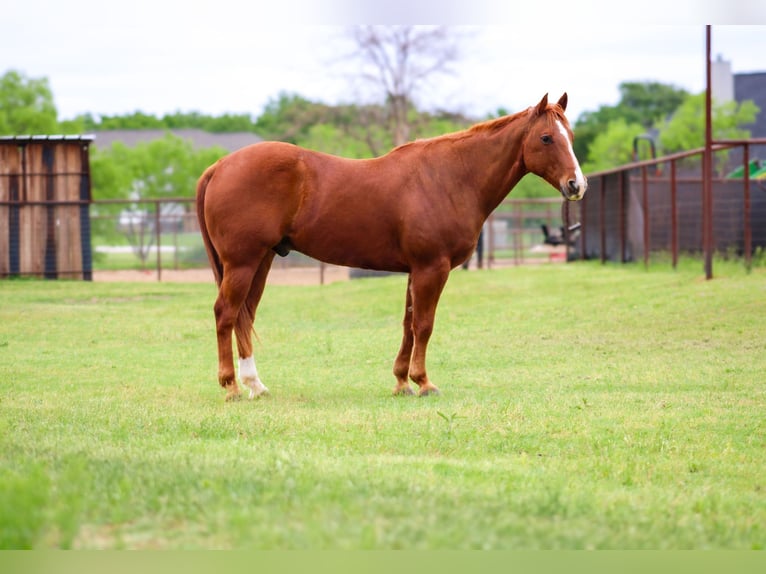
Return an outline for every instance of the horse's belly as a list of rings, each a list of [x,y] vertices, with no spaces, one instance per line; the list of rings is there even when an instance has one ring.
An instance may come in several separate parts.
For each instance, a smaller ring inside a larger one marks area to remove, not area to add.
[[[361,226],[336,224],[328,227],[322,232],[317,230],[311,233],[297,233],[291,238],[292,244],[296,250],[318,260],[335,265],[387,271],[407,271],[408,267],[394,234],[378,229]]]

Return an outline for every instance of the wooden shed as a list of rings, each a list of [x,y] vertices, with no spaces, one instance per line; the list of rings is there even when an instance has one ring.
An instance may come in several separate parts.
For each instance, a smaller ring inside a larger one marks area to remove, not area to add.
[[[0,137],[0,278],[25,276],[92,280],[92,264],[89,207],[91,200],[91,185],[89,151],[93,136],[16,136]]]

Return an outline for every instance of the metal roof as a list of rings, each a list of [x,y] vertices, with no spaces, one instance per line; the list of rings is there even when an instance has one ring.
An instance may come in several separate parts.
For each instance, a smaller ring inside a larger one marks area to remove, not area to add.
[[[95,136],[91,134],[86,134],[84,135],[26,135],[0,136],[0,141],[30,142],[35,141],[85,141],[90,142],[94,141]]]

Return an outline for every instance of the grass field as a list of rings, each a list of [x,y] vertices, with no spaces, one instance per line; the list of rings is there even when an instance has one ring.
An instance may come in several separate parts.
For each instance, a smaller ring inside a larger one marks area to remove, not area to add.
[[[677,270],[586,263],[453,273],[440,305],[429,351],[429,373],[443,395],[423,399],[390,397],[392,361],[399,345],[405,278],[400,276],[308,287],[268,287],[256,325],[261,341],[256,350],[259,372],[273,394],[266,399],[226,404],[217,384],[212,285],[4,281],[0,290],[0,548],[497,549],[708,549],[764,549],[766,538],[766,272],[762,267],[747,275],[739,266],[718,264],[714,281],[704,282],[699,263]]]

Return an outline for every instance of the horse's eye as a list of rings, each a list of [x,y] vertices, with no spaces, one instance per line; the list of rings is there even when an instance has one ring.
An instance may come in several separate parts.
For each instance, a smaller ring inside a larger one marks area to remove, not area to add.
[[[548,145],[552,143],[554,141],[553,140],[552,136],[546,134],[540,137],[543,144]]]

